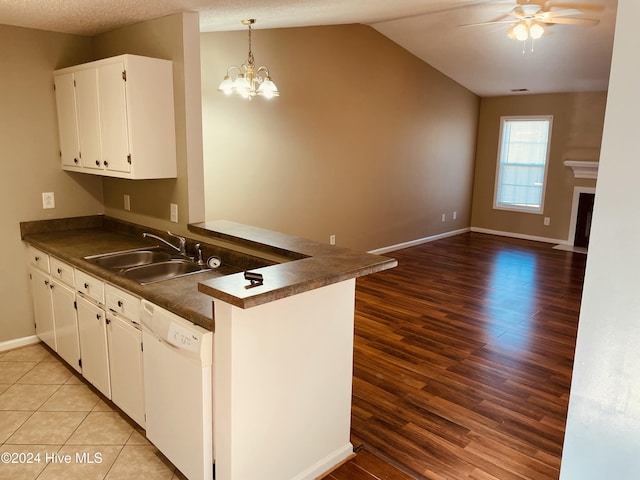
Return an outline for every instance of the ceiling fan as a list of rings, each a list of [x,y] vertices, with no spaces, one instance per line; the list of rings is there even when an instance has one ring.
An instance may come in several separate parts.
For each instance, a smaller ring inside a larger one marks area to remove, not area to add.
[[[509,37],[523,42],[529,39],[535,40],[541,37],[545,32],[545,26],[556,24],[587,26],[593,26],[599,23],[599,19],[576,17],[587,12],[597,12],[602,11],[603,7],[589,4],[575,4],[565,1],[543,0],[516,0],[517,5],[506,14],[491,21],[466,24],[460,26],[475,26],[495,24],[513,24],[507,33]]]

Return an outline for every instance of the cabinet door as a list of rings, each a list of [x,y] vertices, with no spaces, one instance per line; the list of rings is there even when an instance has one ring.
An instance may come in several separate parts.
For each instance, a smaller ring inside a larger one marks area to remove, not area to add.
[[[80,166],[80,150],[78,130],[78,124],[76,112],[76,103],[74,81],[74,76],[72,72],[65,74],[54,76],[55,91],[60,144],[61,160],[63,166]]]
[[[50,280],[49,275],[35,268],[31,267],[29,269],[31,281],[32,296],[33,300],[36,329],[36,335],[51,348],[55,351],[57,350],[55,335],[55,327],[51,295]]]
[[[78,323],[83,376],[107,397],[111,398],[110,380],[108,354],[105,311],[78,295],[77,300]]]
[[[74,72],[78,127],[81,157],[82,166],[86,168],[99,169],[103,169],[101,149],[101,142],[99,126],[99,114],[97,73],[95,69],[86,69]]]
[[[33,299],[33,313],[35,317],[36,327],[36,335],[45,343],[50,346],[53,350],[57,350],[56,345],[56,333],[55,324],[53,318],[53,306],[51,303],[51,282],[49,279],[49,275],[35,268],[30,267],[29,272],[31,279],[31,291]]]
[[[75,306],[75,294],[74,290],[58,282],[52,282],[52,287],[51,291],[53,308],[53,313],[55,321],[55,332],[57,348],[57,353],[79,373],[83,372],[80,366],[80,353],[78,329],[77,314]]]
[[[129,144],[126,102],[126,83],[123,77],[124,67],[123,61],[109,64],[98,67],[99,100],[100,110],[100,124],[102,144],[102,157],[104,166],[108,170],[123,172],[130,172],[129,155]]]
[[[142,349],[142,333],[128,322],[114,315],[108,314],[108,331],[112,401],[141,426],[145,427],[144,393]]]

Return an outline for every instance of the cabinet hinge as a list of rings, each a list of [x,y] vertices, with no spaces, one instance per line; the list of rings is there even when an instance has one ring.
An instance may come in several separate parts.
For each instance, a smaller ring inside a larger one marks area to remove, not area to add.
[[[82,360],[81,357],[78,361],[79,366],[82,368]]]
[[[142,341],[140,345],[141,347],[141,351],[145,351],[143,349],[143,344]]]
[[[128,154],[127,156],[127,160],[128,164],[132,164],[132,158],[131,154]]]
[[[78,309],[77,305],[77,301],[75,301],[73,302],[74,306],[75,311],[76,310]]]
[[[76,81],[74,78],[73,83],[74,88],[77,86]]]
[[[125,82],[127,79],[127,77],[126,70],[123,70],[122,73],[122,78]]]

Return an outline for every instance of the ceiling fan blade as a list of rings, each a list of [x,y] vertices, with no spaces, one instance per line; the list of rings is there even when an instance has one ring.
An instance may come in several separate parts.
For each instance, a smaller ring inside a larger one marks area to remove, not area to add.
[[[543,3],[543,11],[550,11],[553,9],[577,9],[582,11],[580,12],[591,12],[596,13],[604,11],[604,6],[600,5],[592,5],[576,3],[573,3],[561,0],[560,1],[552,0],[548,0]],[[556,14],[555,10],[553,13]]]
[[[594,26],[598,24],[600,20],[594,19],[573,18],[565,17],[561,17],[555,18],[554,17],[547,19],[540,19],[541,23],[552,24],[580,25],[583,26]]]
[[[509,20],[491,21],[466,24],[461,24],[457,26],[459,27],[470,27],[487,25],[502,24],[510,24],[514,23],[514,22],[513,18]]]
[[[551,18],[558,17],[569,16],[573,16],[580,15],[584,13],[582,10],[575,8],[569,8],[565,9],[558,10],[542,11],[539,15]]]

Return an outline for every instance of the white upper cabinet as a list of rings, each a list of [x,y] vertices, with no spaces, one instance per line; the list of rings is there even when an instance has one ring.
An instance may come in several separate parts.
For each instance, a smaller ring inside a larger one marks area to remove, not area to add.
[[[62,168],[66,170],[133,179],[175,178],[177,174],[172,65],[171,61],[131,55],[122,55],[115,57],[54,71],[59,128]]]
[[[66,127],[59,129],[60,141],[60,153],[63,166],[80,166],[80,150],[76,104],[75,95],[75,81],[73,73],[68,73],[55,76],[54,81],[56,97],[58,124]]]

